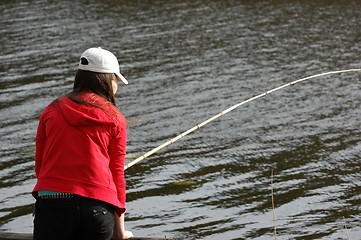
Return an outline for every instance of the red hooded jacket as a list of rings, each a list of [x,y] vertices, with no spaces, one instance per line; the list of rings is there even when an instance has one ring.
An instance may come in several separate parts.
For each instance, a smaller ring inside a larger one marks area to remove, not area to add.
[[[126,152],[126,122],[124,117],[113,105],[97,95],[89,92],[83,92],[81,99],[90,104],[78,104],[66,97],[61,98],[48,105],[40,117],[36,139],[35,170],[37,178],[37,182],[32,194],[37,198],[37,190],[49,190],[77,194],[82,196],[107,202],[115,206],[119,215],[125,211],[125,194],[124,163]]]

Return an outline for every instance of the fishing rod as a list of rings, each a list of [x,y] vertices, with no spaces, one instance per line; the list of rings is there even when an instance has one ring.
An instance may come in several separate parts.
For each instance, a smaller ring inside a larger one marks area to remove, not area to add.
[[[212,121],[232,111],[240,106],[265,96],[276,91],[303,81],[327,75],[342,73],[348,72],[361,71],[361,69],[348,69],[346,70],[332,71],[318,74],[299,79],[280,86],[272,89],[263,93],[250,98],[232,106],[225,110],[212,117],[201,123],[193,127],[164,143],[142,155],[124,166],[124,170],[125,170],[150,156],[160,150],[173,143],[181,138],[202,127]]]

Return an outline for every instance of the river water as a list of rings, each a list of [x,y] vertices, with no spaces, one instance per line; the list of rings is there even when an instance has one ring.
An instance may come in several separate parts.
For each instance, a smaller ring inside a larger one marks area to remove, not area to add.
[[[0,5],[1,46],[0,53],[0,134],[1,138],[0,167],[0,231],[31,232],[33,199],[29,193],[36,182],[33,170],[34,141],[39,115],[50,101],[65,94],[71,89],[80,54],[89,47],[98,46],[111,50],[119,57],[122,71],[131,84],[120,89],[117,98],[119,108],[128,119],[129,133],[127,162],[237,103],[291,81],[323,72],[361,67],[361,1],[306,1],[247,0],[231,1],[172,0],[136,1],[86,0],[70,1],[34,0],[4,1]],[[278,239],[361,239],[361,117],[360,72],[349,72],[314,78],[278,91],[240,107],[165,148],[126,171],[128,193],[127,204],[126,227],[138,236],[212,240],[225,239],[274,239],[274,230]]]

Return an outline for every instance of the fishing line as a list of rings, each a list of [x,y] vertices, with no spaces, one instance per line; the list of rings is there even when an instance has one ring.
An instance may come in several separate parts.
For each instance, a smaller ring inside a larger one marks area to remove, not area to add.
[[[141,161],[160,150],[173,143],[181,138],[198,129],[202,127],[212,121],[222,116],[243,105],[250,102],[274,92],[287,87],[298,83],[307,80],[322,76],[340,73],[359,71],[361,71],[361,69],[348,69],[346,70],[332,71],[318,74],[299,79],[280,86],[263,93],[250,98],[232,106],[203,122],[193,127],[164,143],[142,155],[136,159],[129,163],[124,166],[124,170],[125,170],[136,164]]]

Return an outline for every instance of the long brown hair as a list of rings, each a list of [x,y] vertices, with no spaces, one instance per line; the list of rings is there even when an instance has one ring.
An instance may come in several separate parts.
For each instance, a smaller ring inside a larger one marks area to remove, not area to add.
[[[78,70],[76,74],[74,82],[73,89],[67,96],[72,100],[78,103],[83,104],[85,103],[79,99],[80,93],[84,91],[90,91],[100,96],[111,103],[116,107],[116,102],[115,97],[113,93],[112,80],[117,79],[119,82],[119,77],[112,73],[99,73],[88,71],[82,70]]]

